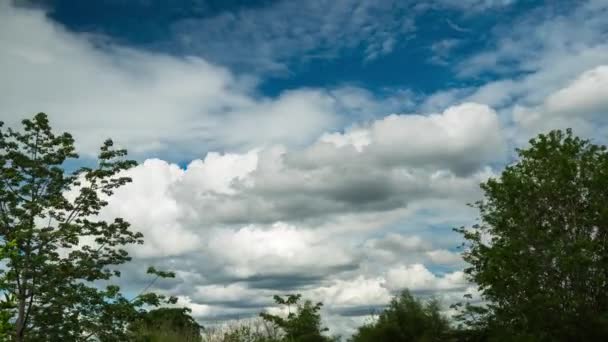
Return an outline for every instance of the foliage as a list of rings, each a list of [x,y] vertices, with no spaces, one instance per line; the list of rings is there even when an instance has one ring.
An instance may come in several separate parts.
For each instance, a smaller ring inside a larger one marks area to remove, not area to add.
[[[280,341],[281,332],[275,326],[260,318],[254,320],[240,321],[236,324],[232,324],[217,332],[215,337],[208,333],[204,341],[207,342],[275,342]]]
[[[467,240],[464,258],[471,265],[466,271],[472,281],[478,284],[483,297],[487,302],[486,327],[494,331],[496,339],[526,341],[596,341],[608,339],[608,208],[608,156],[607,148],[576,137],[570,131],[551,131],[532,139],[528,149],[518,150],[520,161],[507,167],[498,178],[489,180],[481,185],[485,198],[475,204],[480,213],[480,223],[469,229],[463,228],[457,229]]]
[[[255,317],[247,319],[241,319],[221,324],[215,326],[205,327],[202,330],[202,338],[203,342],[275,342],[280,341],[282,334],[280,330],[275,326],[259,317]]]
[[[159,308],[142,314],[138,319],[129,325],[130,340],[134,342],[169,342],[173,341],[192,342],[198,342],[202,341],[201,330],[202,327],[190,316],[190,309],[184,308]]]
[[[431,300],[427,302],[422,301],[413,297],[409,291],[405,290],[395,297],[394,297],[389,305],[378,317],[374,322],[359,327],[357,331],[350,340],[353,342],[381,341],[410,342],[418,342],[445,341],[450,331],[449,323],[447,319],[441,315],[439,305],[436,300]]]
[[[288,314],[285,318],[278,315],[274,315],[267,313],[261,313],[260,316],[266,321],[271,323],[285,334],[280,341],[309,342],[313,342],[332,341],[333,339],[322,334],[329,329],[322,327],[321,320],[320,311],[322,303],[313,304],[311,301],[307,300],[300,304],[301,294],[292,294],[285,297],[278,296],[274,296],[274,300],[278,304],[286,306],[288,310]],[[292,313],[292,307],[296,308]]]
[[[0,300],[0,333],[6,334],[6,328],[12,328],[12,338],[16,341],[83,341],[87,340],[116,341],[124,340],[125,324],[139,314],[143,305],[159,305],[165,298],[147,292],[130,301],[121,295],[118,287],[108,282],[114,277],[121,275],[114,267],[131,260],[123,246],[142,243],[142,234],[129,230],[129,223],[119,218],[109,222],[96,218],[115,190],[131,181],[123,172],[134,166],[136,162],[125,159],[126,150],[115,149],[111,140],[104,141],[99,152],[97,166],[93,168],[82,167],[70,174],[65,173],[63,165],[77,157],[72,136],[67,133],[54,135],[45,114],[40,113],[30,120],[23,120],[23,130],[4,129],[0,122],[0,259],[4,265],[0,278],[0,291],[6,295],[4,300]],[[155,275],[167,276],[153,269]]]

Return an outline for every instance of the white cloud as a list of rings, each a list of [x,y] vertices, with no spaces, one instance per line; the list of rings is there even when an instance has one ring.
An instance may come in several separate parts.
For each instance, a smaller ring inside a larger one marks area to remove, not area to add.
[[[159,160],[151,159],[128,172],[129,176],[137,181],[117,190],[109,202],[109,206],[103,209],[101,217],[121,217],[134,224],[133,230],[145,232],[145,244],[134,249],[135,254],[140,257],[153,256],[165,256],[178,255],[200,247],[201,241],[199,236],[187,230],[182,222],[184,215],[184,208],[180,202],[168,195],[168,191],[173,184],[183,178],[184,171],[172,164]]]
[[[492,174],[486,163],[498,157],[503,144],[496,113],[487,107],[474,104],[463,104],[432,115],[394,115],[357,126],[344,133],[325,133],[311,146],[300,149],[281,146],[267,146],[244,153],[208,153],[204,159],[193,161],[185,168],[157,159],[150,159],[128,173],[134,181],[117,192],[103,215],[124,217],[145,234],[146,244],[133,249],[136,258],[133,267],[141,263],[151,263],[177,271],[178,277],[174,284],[163,283],[164,292],[181,296],[203,320],[224,320],[251,316],[268,306],[271,295],[298,291],[313,299],[324,301],[331,321],[345,329],[353,326],[359,317],[386,303],[394,292],[405,287],[426,294],[441,291],[463,291],[459,273],[433,274],[425,265],[438,265],[449,268],[458,267],[458,257],[444,249],[446,242],[435,244],[441,238],[418,235],[430,226],[460,224],[469,213],[465,204],[479,196],[478,183]],[[398,234],[385,227],[400,221],[408,222],[403,228],[417,226],[418,234]],[[389,151],[390,144],[414,148],[424,152],[414,153],[406,148]],[[143,280],[129,276],[130,289]],[[426,218],[418,213],[435,207],[438,213],[429,212]],[[425,139],[422,130],[438,139]],[[478,132],[482,137],[472,137],[466,132]],[[491,155],[490,148],[497,149],[495,156]]]
[[[193,160],[187,167],[188,172],[186,174],[180,185],[184,187],[183,191],[189,191],[196,190],[195,193],[204,193],[211,192],[219,194],[234,194],[235,190],[232,186],[234,181],[244,181],[248,175],[257,168],[258,157],[256,151],[253,150],[245,154],[220,154],[215,152],[211,152],[206,155],[204,160]]]
[[[464,104],[447,109],[442,114],[420,115],[392,115],[343,134],[333,133],[324,135],[310,147],[302,149],[290,149],[280,146],[260,148],[244,153],[208,153],[204,159],[191,161],[185,169],[161,160],[151,159],[128,172],[134,182],[117,191],[103,214],[107,217],[121,216],[132,222],[134,229],[144,232],[147,244],[134,250],[139,257],[203,255],[222,261],[222,275],[241,278],[257,276],[266,270],[280,274],[295,273],[299,270],[318,268],[321,272],[352,267],[357,261],[352,253],[342,251],[356,244],[356,235],[343,239],[349,234],[377,229],[408,214],[408,207],[431,200],[453,201],[461,206],[479,196],[478,184],[493,174],[484,164],[500,158],[503,142],[496,114],[489,107],[473,104]],[[431,252],[431,246],[423,245],[418,237],[388,236],[386,243],[397,248],[419,248],[421,252]],[[450,261],[447,254],[438,252],[419,257],[426,262]],[[339,237],[344,240],[338,247],[333,241]],[[377,247],[383,248],[383,242],[376,241]]]
[[[605,12],[608,6],[604,1],[587,0],[566,4],[562,6],[540,6],[528,11],[521,17],[499,25],[495,28],[493,33],[495,40],[488,50],[477,54],[459,64],[458,70],[463,76],[474,75],[486,72],[496,74],[511,74],[515,72],[538,72],[547,68],[552,70],[547,77],[562,77],[570,72],[578,73],[589,67],[589,63],[597,63],[607,58],[601,54],[606,51],[605,31],[608,25],[604,19]]]
[[[575,115],[580,112],[580,115],[604,117],[608,109],[608,65],[601,65],[582,74],[570,84],[549,96],[544,103],[548,112],[564,115]]]
[[[170,148],[174,158],[179,158],[178,152],[189,157],[199,152],[203,143],[208,147],[247,147],[270,143],[303,144],[339,123],[338,108],[342,108],[338,99],[328,91],[310,89],[285,92],[274,98],[259,97],[253,89],[256,80],[246,77],[237,77],[228,70],[196,57],[179,58],[121,47],[106,41],[99,43],[84,35],[72,34],[48,19],[42,11],[31,9],[16,9],[2,1],[0,5],[0,86],[1,119],[12,123],[39,111],[47,111],[57,129],[73,131],[82,152],[95,154],[98,144],[110,136],[134,152],[146,153],[165,152]]]
[[[377,264],[385,265],[383,266],[402,263],[415,263],[432,264],[453,267],[462,264],[462,259],[459,254],[445,249],[439,248],[433,244],[440,241],[432,241],[415,234],[401,234],[390,232],[380,238],[373,238],[366,241],[362,246],[370,269],[377,267],[382,267]]]
[[[306,165],[325,164],[335,162],[344,165],[351,161],[356,162],[367,161],[368,164],[393,166],[402,165],[413,167],[423,167],[428,166],[440,169],[444,168],[459,173],[466,173],[477,169],[486,162],[497,161],[504,157],[504,140],[503,131],[496,112],[487,106],[474,103],[464,103],[447,108],[443,113],[424,115],[415,114],[391,115],[376,120],[364,127],[357,126],[343,134],[335,133],[323,136],[318,142],[307,149],[303,154],[293,157],[294,162]]]
[[[313,291],[312,296],[324,301],[325,304],[335,310],[362,307],[368,307],[381,306],[387,304],[391,298],[391,293],[383,285],[385,281],[381,278],[367,278],[359,276],[354,279],[348,280],[338,280],[329,286],[321,286]]]
[[[574,128],[577,134],[593,136],[608,124],[606,113],[608,113],[608,66],[601,65],[583,73],[562,88],[548,95],[540,105],[528,107],[524,106],[515,106],[513,113],[513,119],[528,135],[556,128]]]
[[[276,275],[287,274],[296,275],[300,273],[307,274],[312,276],[316,273],[347,266],[353,263],[352,257],[333,241],[321,241],[314,231],[298,229],[295,227],[280,223],[276,223],[268,229],[263,229],[251,226],[245,227],[236,231],[222,230],[213,235],[207,243],[211,256],[224,263],[226,272],[237,278],[248,278],[261,275]]]
[[[496,80],[480,85],[477,90],[465,89],[454,89],[441,92],[445,98],[448,94],[460,93],[467,100],[484,103],[499,109],[510,108],[516,103],[523,106],[539,105],[550,94],[555,92],[580,74],[608,62],[608,45],[606,41],[606,31],[608,27],[605,17],[608,7],[604,1],[590,1],[571,2],[565,6],[540,6],[507,23],[500,24],[493,30],[489,48],[485,51],[475,54],[456,65],[456,71],[464,78],[488,74]]]
[[[15,123],[21,116],[42,110],[47,111],[58,128],[74,132],[82,150],[88,154],[108,135],[141,156],[170,151],[175,161],[184,156],[201,156],[184,167],[159,159],[150,159],[128,172],[134,182],[117,191],[102,216],[123,217],[145,235],[146,244],[132,248],[135,259],[131,268],[154,262],[177,272],[176,283],[162,282],[162,290],[180,296],[197,317],[219,320],[254,314],[267,305],[270,294],[299,291],[325,302],[336,322],[339,315],[362,315],[367,308],[386,304],[393,292],[406,286],[417,291],[460,291],[463,287],[461,272],[437,275],[424,266],[432,263],[453,268],[459,259],[434,237],[392,232],[390,225],[405,221],[404,227],[418,226],[419,231],[464,220],[470,213],[464,204],[479,197],[478,184],[493,173],[488,164],[504,161],[505,137],[498,113],[484,104],[456,101],[460,93],[434,99],[431,113],[399,114],[412,104],[408,91],[380,98],[361,88],[295,89],[271,98],[256,94],[256,79],[236,76],[233,72],[196,57],[180,58],[129,49],[68,32],[52,22],[39,10],[13,8],[2,3],[0,11],[0,97],[3,119]],[[369,60],[391,51],[397,42],[394,37],[379,32],[384,23],[368,20],[374,10],[393,11],[392,7],[364,1],[350,9],[331,4],[337,23],[315,26],[327,40],[328,50],[333,51],[332,41],[355,46],[363,40],[373,43],[366,53]],[[362,121],[336,133],[343,116],[351,114]],[[292,29],[306,31],[310,24],[304,15]],[[413,28],[400,20],[386,25],[398,25],[403,35]],[[220,17],[211,20],[233,27],[235,18]],[[362,38],[351,35],[366,24],[371,31]],[[142,280],[124,271],[132,289]],[[420,212],[430,208],[439,212],[425,217]],[[315,47],[303,46],[303,54],[314,53]],[[276,56],[263,56],[272,64]],[[316,34],[299,32],[300,38]],[[280,35],[280,26],[269,34]],[[291,41],[277,46],[293,47]],[[231,152],[207,152],[214,149]]]
[[[460,271],[449,273],[442,276],[438,276],[432,273],[422,264],[414,264],[405,266],[404,265],[388,270],[386,277],[386,283],[388,288],[392,290],[409,289],[413,291],[446,290],[461,290],[467,287],[468,283],[465,278],[464,273]]]

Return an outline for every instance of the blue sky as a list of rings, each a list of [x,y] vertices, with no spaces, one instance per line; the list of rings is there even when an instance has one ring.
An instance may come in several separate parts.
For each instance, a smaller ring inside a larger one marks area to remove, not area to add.
[[[140,271],[151,264],[177,271],[177,279],[159,284],[159,290],[177,296],[203,324],[216,324],[273,309],[271,295],[294,292],[325,303],[324,316],[332,332],[347,335],[366,318],[366,309],[384,306],[393,294],[405,287],[420,295],[436,294],[446,306],[469,292],[476,296],[475,285],[467,282],[457,248],[461,239],[450,228],[474,223],[476,212],[465,205],[482,197],[478,184],[498,174],[514,157],[513,148],[524,146],[533,135],[557,128],[572,127],[577,134],[605,143],[608,124],[608,1],[604,0],[564,1],[488,0],[377,1],[170,1],[166,0],[18,1],[0,0],[0,119],[13,127],[24,117],[40,111],[47,112],[55,128],[72,132],[84,163],[92,163],[99,143],[110,136],[141,164],[129,172],[134,182],[118,192],[101,214],[104,218],[123,217],[145,236],[146,244],[129,249],[134,258],[119,281],[128,293],[137,293],[146,283]]]
[[[512,20],[535,11],[540,16],[548,9],[539,1],[474,1],[471,9],[463,9],[457,2],[442,4],[423,4],[404,1],[383,1],[371,6],[370,13],[365,13],[360,23],[349,24],[343,33],[340,21],[349,20],[358,7],[356,2],[313,1],[307,4],[283,4],[279,1],[121,1],[105,0],[93,3],[78,3],[62,0],[36,2],[49,8],[49,17],[75,32],[96,33],[124,45],[181,56],[189,55],[198,56],[245,73],[263,74],[259,91],[273,96],[287,89],[302,87],[333,87],[345,84],[359,85],[379,94],[392,90],[406,88],[421,94],[427,94],[444,89],[477,85],[488,77],[457,77],[454,65],[481,50],[491,48],[495,41],[494,31],[507,29]],[[561,12],[572,6],[572,2],[551,2],[550,11]],[[318,25],[334,25],[327,34],[320,33]],[[326,11],[338,12],[333,16],[319,17]],[[246,26],[236,20],[240,18],[249,20]],[[292,21],[293,17],[297,27],[291,27]],[[363,2],[359,8],[369,5]]]

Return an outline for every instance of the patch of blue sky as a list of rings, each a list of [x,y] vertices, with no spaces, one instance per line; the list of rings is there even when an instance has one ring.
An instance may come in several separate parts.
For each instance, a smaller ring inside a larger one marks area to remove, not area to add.
[[[437,6],[422,10],[413,3],[386,1],[378,2],[387,6],[364,7],[378,17],[372,21],[362,14],[360,27],[350,23],[344,33],[331,27],[324,35],[306,31],[306,20],[300,19],[301,31],[282,32],[282,26],[272,32],[264,47],[269,52],[219,51],[229,47],[247,46],[243,39],[260,37],[265,38],[264,31],[274,24],[253,20],[258,13],[266,18],[273,18],[283,13],[294,14],[289,6],[274,13],[270,5],[282,5],[279,1],[247,1],[183,0],[127,1],[105,0],[86,2],[35,0],[30,3],[50,6],[49,16],[72,31],[102,34],[109,37],[118,44],[184,56],[195,55],[246,73],[264,73],[258,90],[267,96],[275,96],[286,90],[304,87],[330,88],[346,85],[358,86],[379,94],[389,89],[408,89],[417,94],[430,94],[443,89],[471,87],[487,82],[499,75],[481,75],[473,77],[460,78],[455,70],[459,62],[480,51],[492,47],[494,36],[494,27],[533,10],[543,1],[521,1],[489,11],[471,11]],[[286,68],[280,72],[268,72],[267,68],[258,69],[250,59],[257,53],[261,63],[275,62]],[[240,32],[240,23],[225,23],[231,20],[251,20],[248,30],[261,32]],[[389,46],[381,53],[370,53],[370,44]],[[188,41],[200,36],[205,40],[189,44],[183,42],[184,31],[188,31]],[[235,19],[216,19],[233,13],[243,13]],[[344,9],[331,7],[335,12],[361,9],[353,3],[352,8]],[[217,20],[210,25],[218,32],[208,33],[207,19]],[[368,34],[370,25],[381,33]],[[376,23],[383,20],[394,22],[386,25]],[[331,15],[338,19],[345,15],[339,13]],[[318,42],[309,42],[311,38],[320,38]],[[308,8],[313,14],[316,9]],[[294,49],[293,53],[283,50]]]

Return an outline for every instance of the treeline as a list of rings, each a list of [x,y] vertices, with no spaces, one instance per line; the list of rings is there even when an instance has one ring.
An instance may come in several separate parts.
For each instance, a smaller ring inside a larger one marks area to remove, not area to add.
[[[345,340],[355,342],[388,341],[459,341],[470,337],[473,333],[469,331],[463,331],[451,326],[449,320],[442,314],[439,303],[435,300],[422,301],[414,297],[406,290],[394,297],[388,306],[368,323],[361,326],[353,336],[346,339],[330,335],[327,328],[323,327],[320,311],[323,303],[314,303],[308,300],[302,301],[300,295],[275,296],[275,303],[285,306],[287,315],[274,315],[263,312],[258,319],[251,319],[216,328],[206,328],[197,325],[184,309],[158,309],[145,314],[143,319],[129,327],[133,341],[182,341],[205,342],[335,342]]]
[[[133,298],[126,298],[111,281],[120,274],[116,267],[130,260],[125,245],[143,243],[143,236],[130,230],[129,223],[119,218],[109,221],[100,220],[98,214],[115,190],[131,181],[123,172],[136,164],[127,159],[125,150],[115,148],[110,139],[102,145],[95,168],[82,167],[71,173],[64,172],[65,163],[78,157],[71,134],[53,134],[47,116],[40,113],[30,120],[24,120],[22,130],[5,129],[0,122],[0,263],[0,341],[321,341],[334,341],[323,326],[320,312],[322,304],[305,301],[298,295],[274,298],[277,304],[290,306],[286,316],[263,313],[255,324],[238,325],[226,331],[215,331],[198,326],[186,309],[164,307],[177,299],[145,291]],[[483,198],[472,205],[480,212],[476,225],[455,229],[463,235],[462,256],[469,266],[465,270],[468,279],[479,287],[480,301],[474,306],[467,298],[451,307],[458,313],[447,318],[436,301],[420,301],[406,291],[400,294],[373,320],[357,329],[349,341],[608,341],[608,153],[606,147],[575,136],[572,132],[555,130],[532,139],[526,149],[517,149],[518,159],[505,168],[501,174],[482,183]],[[150,267],[151,283],[160,277],[173,277],[172,273]]]

